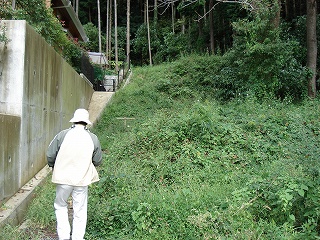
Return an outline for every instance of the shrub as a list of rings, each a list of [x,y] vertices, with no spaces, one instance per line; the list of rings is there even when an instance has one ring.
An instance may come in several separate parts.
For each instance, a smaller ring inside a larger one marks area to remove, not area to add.
[[[172,94],[181,93],[185,89],[189,88],[200,93],[204,92],[207,97],[208,87],[210,90],[210,95],[222,100],[226,100],[253,95],[259,99],[271,97],[282,99],[289,98],[297,100],[301,100],[305,96],[307,87],[307,79],[309,72],[306,68],[301,65],[295,57],[300,48],[297,42],[289,40],[284,41],[280,39],[278,31],[274,29],[269,29],[268,23],[263,20],[256,19],[251,21],[245,20],[239,21],[233,25],[236,33],[233,48],[222,56],[195,56],[183,58],[172,65],[172,70],[168,75],[166,79],[170,80],[170,89]],[[163,86],[159,85],[159,89],[165,86],[167,80],[165,80]]]
[[[62,23],[54,16],[51,8],[47,8],[44,1],[34,0],[21,0],[16,3],[18,7],[14,10],[12,10],[11,3],[7,4],[11,1],[4,1],[4,3],[0,3],[5,6],[0,11],[0,19],[4,19],[25,20],[51,45],[60,53],[71,66],[73,66],[76,71],[80,72],[80,62],[82,50],[79,45],[72,40],[67,37],[61,26]]]
[[[133,53],[137,55],[139,60],[140,60],[140,65],[143,65],[149,62],[148,51],[148,43],[147,28],[146,24],[142,24],[138,29],[135,37],[132,41],[132,47]],[[154,54],[157,50],[159,48],[160,42],[157,31],[152,23],[151,25],[150,23],[150,32],[151,38],[152,40],[150,44],[151,44],[152,53]]]
[[[164,89],[170,89],[168,76],[187,76],[182,62],[190,62],[196,66],[202,66],[206,59],[184,59],[177,63],[177,72],[172,71],[172,64],[136,69],[129,85],[116,93],[94,129],[102,143],[104,154],[103,163],[99,170],[101,180],[90,187],[88,218],[87,239],[220,239],[314,239],[318,237],[319,211],[319,142],[320,127],[318,110],[319,100],[305,101],[294,104],[287,99],[283,100],[266,99],[259,101],[254,97],[239,98],[222,103],[209,97],[211,88],[203,88],[200,95],[196,90],[192,98],[181,95],[173,98],[170,90],[165,93]],[[48,205],[48,195],[44,194],[45,200],[36,201],[36,210]],[[116,119],[120,116],[134,117],[136,119],[125,125]],[[164,72],[166,77],[162,79]]]

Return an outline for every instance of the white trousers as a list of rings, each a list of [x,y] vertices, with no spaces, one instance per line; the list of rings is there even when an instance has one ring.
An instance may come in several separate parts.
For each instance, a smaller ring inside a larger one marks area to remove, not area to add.
[[[86,228],[87,218],[87,208],[88,190],[88,186],[80,187],[73,186],[67,185],[63,185],[57,184],[56,189],[56,197],[54,203],[55,212],[57,221],[57,232],[60,240],[69,240],[71,231],[68,214],[68,198],[72,195],[73,207],[73,211],[72,234],[72,240],[84,240],[84,236]]]

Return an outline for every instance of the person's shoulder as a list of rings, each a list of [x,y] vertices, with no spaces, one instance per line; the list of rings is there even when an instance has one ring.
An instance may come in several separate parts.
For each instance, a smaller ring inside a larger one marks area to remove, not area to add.
[[[71,127],[60,131],[59,134],[64,134],[71,130],[72,128]]]
[[[97,135],[93,133],[88,129],[87,130],[87,131],[93,140],[98,141],[98,139]]]
[[[88,129],[87,128],[87,132],[92,136],[97,137],[96,134],[95,134]]]
[[[68,128],[68,129],[61,130],[57,135],[57,137],[61,137],[66,135],[71,129],[72,128]]]

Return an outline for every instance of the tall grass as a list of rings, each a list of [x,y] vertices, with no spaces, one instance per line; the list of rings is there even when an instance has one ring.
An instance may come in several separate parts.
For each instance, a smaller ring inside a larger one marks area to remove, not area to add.
[[[271,99],[258,100],[249,96],[226,102],[214,101],[214,91],[210,89],[196,91],[188,81],[176,78],[171,70],[172,66],[168,64],[159,66],[134,69],[131,83],[124,88],[119,90],[105,110],[101,119],[93,131],[99,136],[104,152],[103,163],[99,170],[101,180],[90,187],[87,233],[85,239],[261,239],[314,239],[318,237],[319,199],[319,136],[320,132],[319,113],[319,100],[307,101],[294,104],[289,101],[279,101]],[[51,200],[53,190],[49,183],[42,187],[27,217],[40,227],[55,225]],[[50,212],[41,216],[35,209],[46,209]],[[125,122],[118,117],[134,118]],[[189,65],[179,71],[186,71],[193,66]]]
[[[316,206],[319,196],[317,192],[319,144],[319,100],[293,104],[289,100],[281,101],[270,99],[258,100],[249,96],[244,98],[222,103],[215,100],[213,90],[192,91],[192,83],[174,77],[170,65],[158,67],[135,69],[133,80],[129,87],[118,92],[112,104],[106,108],[103,119],[95,130],[100,137],[106,152],[102,181],[92,188],[92,213],[96,208],[103,209],[100,214],[92,214],[88,226],[88,235],[93,239],[183,239],[287,239],[314,238],[317,234],[318,211]],[[125,127],[115,119],[120,116],[136,118]]]

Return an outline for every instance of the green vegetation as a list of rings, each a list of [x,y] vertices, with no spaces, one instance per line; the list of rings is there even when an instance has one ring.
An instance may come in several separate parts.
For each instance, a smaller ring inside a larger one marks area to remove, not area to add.
[[[306,98],[307,82],[310,72],[306,69],[305,16],[298,16],[290,22],[281,22],[276,26],[276,6],[250,14],[238,5],[219,5],[213,16],[216,26],[216,44],[213,52],[208,51],[209,25],[204,21],[199,34],[199,22],[193,21],[192,15],[203,8],[203,3],[185,8],[178,8],[190,21],[186,34],[181,31],[186,22],[179,18],[174,33],[167,17],[151,23],[151,43],[154,63],[160,65],[153,67],[134,68],[131,83],[117,92],[93,131],[98,135],[104,150],[104,163],[99,169],[101,180],[90,187],[87,234],[86,239],[235,239],[320,239],[319,227],[320,207],[319,143],[320,126],[318,98],[311,101]],[[27,216],[31,223],[27,233],[8,226],[0,236],[13,236],[5,239],[23,239],[31,232],[35,239],[40,237],[45,231],[54,232],[55,220],[53,209],[54,185],[49,181],[40,188]],[[148,64],[146,25],[133,20],[132,32],[132,61],[140,65]],[[82,46],[95,51],[97,47],[97,28],[91,23],[87,23],[84,28],[93,41]],[[120,56],[124,56],[125,42],[125,29],[119,26],[119,39]],[[38,25],[41,21],[29,19],[38,31],[45,35],[49,28]],[[100,78],[106,73],[95,67],[96,76]],[[13,12],[7,7],[9,15],[15,16],[20,11]],[[47,34],[49,43],[56,30]],[[71,57],[78,54],[70,47]],[[220,19],[224,20],[228,27],[221,23]]]
[[[11,6],[11,1],[5,1],[1,3],[0,14],[0,19],[25,20],[43,37],[44,37],[49,44],[54,47],[75,70],[79,72],[81,67],[80,61],[82,50],[79,45],[75,42],[70,40],[62,28],[62,23],[52,14],[53,9],[45,7],[45,1],[33,0],[19,0],[17,3],[18,7],[14,11]],[[0,33],[0,42],[3,41],[1,35]]]
[[[105,154],[103,164],[99,169],[101,180],[90,187],[87,234],[85,239],[269,239],[315,239],[320,236],[318,230],[320,213],[319,138],[320,131],[319,112],[319,100],[292,103],[289,97],[281,101],[266,97],[257,99],[255,95],[246,94],[228,101],[221,101],[216,98],[216,91],[199,83],[203,76],[210,75],[212,71],[210,61],[199,70],[202,57],[191,56],[172,63],[154,67],[134,68],[131,83],[118,91],[104,112],[100,121],[93,130],[99,136]],[[37,231],[35,238],[45,230],[54,231],[55,221],[52,203],[54,196],[54,185],[49,182],[40,188],[27,216],[32,223],[28,231]],[[9,233],[24,234],[14,229],[5,229]],[[125,122],[118,117],[134,118]],[[195,89],[193,80],[197,81],[199,87]],[[15,239],[25,239],[16,235]]]
[[[217,98],[227,100],[243,95],[253,95],[257,98],[275,97],[281,99],[289,98],[298,101],[305,98],[308,81],[312,75],[311,71],[306,68],[307,63],[306,24],[306,2],[300,3],[301,11],[290,9],[288,1],[279,6],[280,2],[275,0],[253,1],[248,4],[236,4],[224,3],[213,1],[199,1],[192,4],[187,4],[183,1],[174,3],[175,14],[168,10],[166,4],[159,6],[159,11],[150,10],[150,42],[153,64],[160,64],[167,62],[172,62],[184,56],[197,55],[214,55],[208,62],[204,57],[201,61],[204,65],[199,64],[192,74],[187,71],[178,75],[183,79],[188,79],[195,84],[188,85],[193,91],[195,87],[213,88]],[[97,14],[97,9],[96,1],[86,0],[80,4],[79,15],[90,42],[79,44],[70,40],[63,31],[59,20],[52,14],[54,10],[45,8],[45,3],[41,0],[17,0],[17,6],[13,11],[10,0],[0,4],[0,19],[24,19],[36,29],[76,70],[80,72],[80,58],[84,50],[93,51],[99,51],[99,33],[96,22]],[[144,3],[138,0],[138,4],[131,6],[130,37],[131,43],[130,61],[135,65],[145,65],[150,64],[146,21],[143,12]],[[126,3],[120,1],[118,8],[117,44],[120,63],[126,59]],[[106,50],[106,38],[105,34],[107,20],[102,22],[102,51],[108,51],[106,55],[110,61],[109,70],[112,72],[115,48],[114,26],[110,30],[111,48]],[[95,81],[102,79],[106,71],[95,65]],[[0,29],[0,42],[9,41],[5,37],[5,29]],[[101,2],[103,18],[106,17],[106,2]],[[209,2],[215,6],[210,13],[206,12],[212,7]],[[318,15],[317,29],[319,32],[320,24]],[[211,72],[206,64],[210,64]],[[318,63],[320,58],[318,53]],[[317,77],[319,71],[317,67]]]

